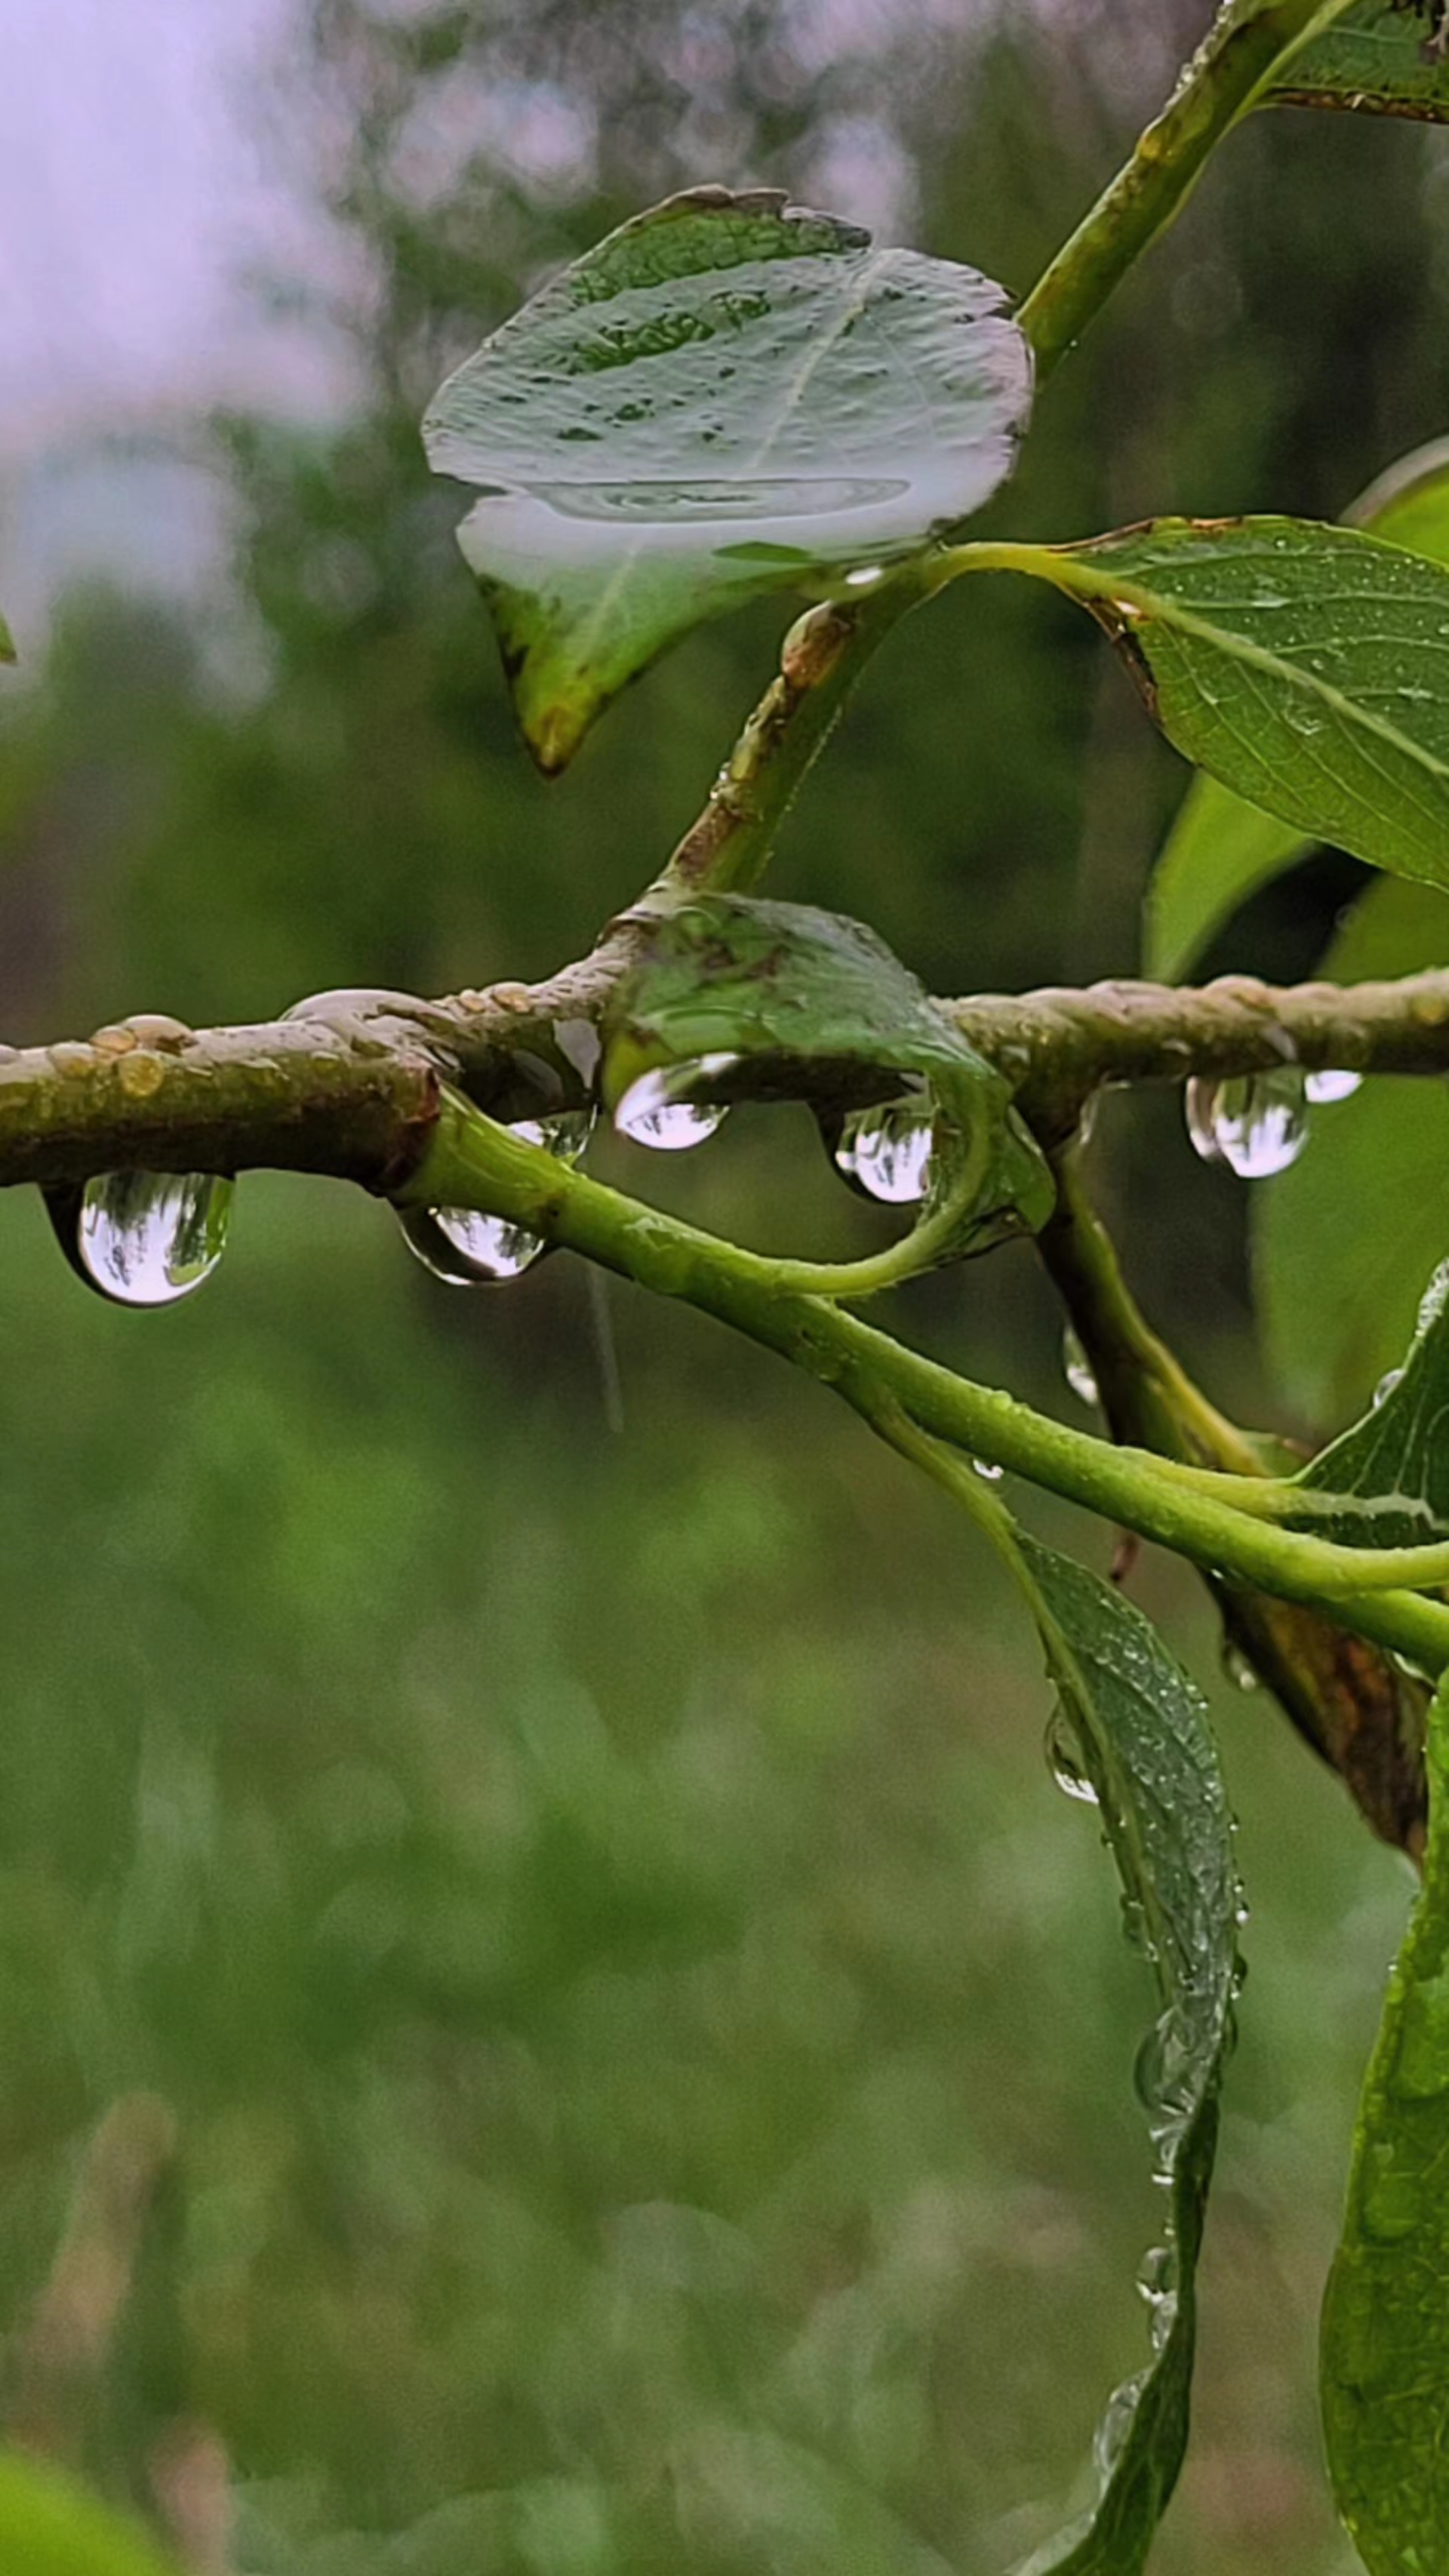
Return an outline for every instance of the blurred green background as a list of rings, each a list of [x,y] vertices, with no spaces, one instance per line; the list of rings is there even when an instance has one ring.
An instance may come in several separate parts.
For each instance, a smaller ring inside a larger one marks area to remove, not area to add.
[[[449,1291],[410,1261],[385,1210],[340,1188],[249,1177],[225,1267],[202,1297],[163,1317],[108,1310],[63,1269],[36,1200],[1,1200],[0,2285],[6,2424],[171,2525],[209,2576],[757,2576],[1004,2570],[1086,2493],[1091,2429],[1108,2388],[1146,2352],[1133,2272],[1158,2223],[1129,2069],[1150,2004],[1091,1819],[1052,1792],[1040,1750],[1049,1699],[1033,1640],[971,1535],[822,1395],[709,1326],[550,1261],[513,1289]],[[515,743],[485,618],[452,544],[458,497],[425,476],[414,423],[432,384],[553,265],[643,202],[702,177],[781,183],[1027,288],[1202,28],[1202,5],[895,11],[882,0],[486,0],[457,8],[316,0],[279,39],[267,100],[326,249],[269,290],[344,353],[348,400],[300,427],[264,397],[94,452],[139,564],[177,476],[203,475],[225,539],[225,570],[183,599],[148,579],[72,582],[0,702],[0,1010],[8,1039],[51,1037],[137,1007],[242,1019],[351,981],[429,991],[549,970],[643,882],[689,817],[772,661],[778,611],[701,633],[617,707],[569,777],[545,790]],[[1445,143],[1367,120],[1277,116],[1243,133],[1052,392],[994,526],[1065,538],[1163,509],[1327,514],[1449,416]],[[1196,2444],[1155,2561],[1167,2576],[1343,2576],[1317,2460],[1312,2349],[1358,2078],[1409,1884],[1265,1703],[1219,1682],[1211,1619],[1185,1576],[1148,1560],[1134,1582],[1217,1699],[1254,1919],[1205,2276]],[[777,890],[868,915],[938,991],[1130,972],[1143,876],[1184,780],[1085,623],[1030,584],[952,595],[897,634],[786,831]],[[1110,1103],[1096,1168],[1146,1304],[1225,1404],[1279,1422],[1248,1314],[1241,1188],[1193,1163],[1171,1100]],[[684,1166],[604,1141],[596,1168],[754,1241],[863,1247],[876,1237],[792,1114],[744,1112]],[[1018,1248],[903,1297],[894,1321],[961,1363],[1064,1411],[1058,1316]],[[1324,858],[1254,905],[1210,961],[1295,974],[1318,956],[1360,873]],[[1105,1534],[1043,1512],[1038,1523],[1102,1563]],[[542,176],[520,145],[539,119],[562,142]]]

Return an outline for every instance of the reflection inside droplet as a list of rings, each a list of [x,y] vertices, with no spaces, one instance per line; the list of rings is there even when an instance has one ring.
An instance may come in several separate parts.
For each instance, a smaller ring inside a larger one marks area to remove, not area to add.
[[[1189,1137],[1201,1160],[1226,1162],[1242,1179],[1258,1179],[1283,1171],[1296,1160],[1308,1135],[1305,1078],[1297,1067],[1283,1066],[1264,1073],[1218,1080],[1194,1076],[1186,1086],[1184,1108]]]
[[[1096,1407],[1100,1401],[1097,1382],[1083,1345],[1074,1327],[1069,1323],[1064,1330],[1062,1347],[1063,1371],[1068,1388],[1086,1405]]]
[[[884,1204],[913,1204],[925,1199],[929,1188],[934,1129],[929,1105],[921,1093],[855,1113],[846,1120],[833,1156],[838,1170],[868,1195]]]
[[[1056,1784],[1064,1794],[1079,1802],[1095,1806],[1099,1803],[1098,1793],[1084,1770],[1078,1736],[1066,1709],[1058,1702],[1048,1722],[1044,1743],[1045,1758]]]
[[[499,1216],[465,1208],[408,1208],[396,1209],[401,1232],[410,1250],[435,1277],[450,1285],[502,1284],[519,1277],[549,1249],[544,1238]],[[566,1164],[579,1161],[595,1124],[592,1108],[559,1112],[542,1120],[514,1122],[511,1132],[525,1141],[545,1148]]]
[[[729,1104],[695,1097],[696,1092],[730,1070],[740,1059],[735,1052],[716,1052],[654,1069],[637,1079],[622,1096],[613,1114],[616,1131],[639,1145],[662,1151],[688,1150],[715,1135],[728,1114]]]
[[[75,1250],[82,1273],[97,1290],[114,1302],[137,1308],[169,1305],[192,1293],[214,1270],[225,1248],[235,1186],[230,1178],[214,1174],[180,1174],[122,1171],[93,1178],[81,1190],[76,1218]]]
[[[1305,1097],[1311,1105],[1324,1105],[1350,1098],[1360,1089],[1364,1076],[1359,1072],[1347,1069],[1325,1068],[1305,1076]]]

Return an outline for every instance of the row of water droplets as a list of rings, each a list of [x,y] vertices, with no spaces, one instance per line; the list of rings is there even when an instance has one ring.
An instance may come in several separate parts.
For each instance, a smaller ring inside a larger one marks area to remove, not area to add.
[[[50,1211],[68,1258],[87,1283],[111,1301],[139,1309],[174,1304],[194,1292],[215,1270],[225,1249],[235,1193],[234,1180],[221,1174],[119,1170],[94,1177],[80,1189],[49,1193]],[[857,1188],[882,1203],[904,1207],[928,1194],[933,1131],[929,1096],[921,1089],[909,1096],[855,1113],[845,1121],[833,1151],[838,1170]],[[498,1216],[467,1208],[400,1208],[398,1219],[407,1246],[434,1275],[452,1286],[508,1282],[526,1271],[548,1248],[543,1238]],[[740,1059],[733,1053],[717,1052],[651,1070],[630,1085],[613,1114],[618,1133],[651,1150],[674,1152],[694,1148],[718,1132],[730,1105],[708,1095]],[[582,1157],[596,1122],[596,1109],[586,1105],[515,1122],[513,1132],[572,1166]]]
[[[1225,1163],[1241,1178],[1250,1180],[1271,1176],[1288,1168],[1297,1158],[1308,1138],[1310,1108],[1347,1099],[1360,1088],[1362,1074],[1334,1067],[1306,1073],[1296,1066],[1285,1064],[1260,1073],[1226,1078],[1192,1077],[1185,1087],[1185,1116],[1190,1142],[1203,1161]]]

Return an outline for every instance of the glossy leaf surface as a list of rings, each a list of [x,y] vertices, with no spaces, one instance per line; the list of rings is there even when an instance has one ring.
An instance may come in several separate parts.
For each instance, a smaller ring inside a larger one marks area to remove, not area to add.
[[[1434,121],[1449,120],[1449,61],[1440,34],[1436,36],[1434,0],[1355,0],[1341,18],[1289,61],[1272,83],[1262,103],[1346,109]]]
[[[1119,648],[1163,734],[1187,757],[1281,820],[1395,873],[1449,887],[1449,571],[1363,532],[1281,517],[1226,522],[1166,520],[1073,548],[1021,552],[1020,568],[1054,580],[1092,609]]]
[[[983,1060],[877,935],[860,923],[816,909],[742,897],[698,897],[659,919],[645,960],[619,991],[606,1051],[605,1090],[613,1101],[652,1066],[724,1059],[713,1096],[731,1097],[730,1069],[738,1058],[751,1060],[741,1087],[751,1093],[871,1103],[917,1088],[935,1122],[927,1215],[951,1194],[968,1167],[978,1179],[950,1249],[982,1249],[1006,1233],[1036,1229],[1050,1212],[1055,1192],[1044,1158],[1014,1110],[1006,1078]]]
[[[1124,1907],[1153,1970],[1162,2011],[1138,2068],[1158,2165],[1170,2199],[1171,2304],[1155,2308],[1152,2361],[1115,2392],[1097,2439],[1102,2489],[1092,2510],[1032,2558],[1020,2576],[1137,2576],[1181,2466],[1187,2435],[1196,2320],[1195,2275],[1216,2142],[1219,2088],[1231,2041],[1233,2001],[1238,1981],[1236,1923],[1240,1904],[1227,1802],[1202,1696],[1137,1609],[1095,1575],[1017,1531],[1013,1544],[1016,1568],[1033,1607],[1078,1764],[1094,1791],[1122,1884]]]
[[[1144,928],[1144,972],[1172,980],[1184,975],[1213,934],[1254,893],[1311,852],[1315,840],[1248,802],[1215,778],[1202,773],[1189,787],[1158,861],[1148,892]],[[1415,452],[1374,483],[1346,513],[1346,522],[1442,564],[1449,564],[1449,450],[1442,442]]]
[[[1328,1427],[1366,1406],[1375,1384],[1403,1359],[1424,1282],[1449,1252],[1449,1085],[1420,1077],[1373,1076],[1355,1096],[1322,1115],[1320,1141],[1290,1171],[1253,1194],[1254,1287],[1273,1375],[1303,1419]],[[1371,883],[1327,955],[1322,971],[1335,982],[1393,976],[1449,962],[1449,903],[1443,895],[1401,880]]]
[[[1365,1416],[1316,1457],[1297,1479],[1307,1505],[1300,1524],[1343,1545],[1410,1547],[1449,1537],[1449,1264],[1437,1270],[1422,1301],[1417,1332],[1406,1359]]]
[[[915,551],[933,530],[976,511],[1007,474],[1030,403],[1031,355],[999,288],[973,270],[900,249],[876,249],[858,226],[788,207],[779,192],[707,189],[676,197],[625,224],[537,294],[442,385],[422,425],[431,466],[480,489],[459,541],[491,604],[521,726],[541,768],[561,770],[608,699],[687,629],[762,592],[806,585]]]
[[[1322,2332],[1322,2397],[1326,2449],[1336,2502],[1370,2576],[1428,2576],[1449,2564],[1449,2453],[1443,2436],[1449,2379],[1449,2197],[1443,2185],[1449,2158],[1449,1694],[1441,1688],[1430,1709],[1427,1741],[1430,1805],[1423,1885],[1395,1966],[1359,2109],[1343,2234],[1328,2285]]]

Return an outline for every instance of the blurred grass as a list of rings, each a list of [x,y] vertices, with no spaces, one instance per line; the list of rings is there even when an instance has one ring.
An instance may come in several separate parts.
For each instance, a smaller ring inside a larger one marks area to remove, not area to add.
[[[410,1264],[384,1211],[335,1189],[253,1177],[225,1268],[206,1295],[162,1318],[109,1311],[68,1278],[28,1200],[0,1204],[0,1286],[15,1363],[2,1382],[0,1558],[8,1691],[0,1761],[0,2276],[19,2396],[36,2409],[35,2313],[88,2136],[112,2104],[141,2090],[170,2106],[177,2140],[105,2355],[44,2390],[62,2442],[102,2486],[125,2495],[177,2418],[216,2428],[243,2484],[236,2565],[260,2571],[756,2570],[846,2563],[861,2570],[1002,2565],[1050,2526],[1080,2476],[1098,2403],[1144,2343],[1131,2280],[1155,2221],[1129,2067],[1148,2003],[1090,1820],[1052,1793],[1039,1747],[1048,1700],[1033,1646],[975,1541],[842,1413],[698,1320],[616,1295],[626,1432],[607,1433],[581,1275],[562,1257],[516,1290],[460,1297]],[[1235,1698],[1224,1713],[1256,1920],[1207,2281],[1199,2436],[1162,2568],[1321,2571],[1338,2565],[1315,2466],[1310,2346],[1357,2077],[1406,1886],[1266,1710]],[[1185,1583],[1153,1567],[1144,1592],[1204,1654],[1206,1626]],[[527,1302],[536,1365],[508,1366]]]

